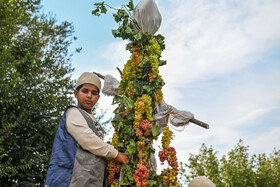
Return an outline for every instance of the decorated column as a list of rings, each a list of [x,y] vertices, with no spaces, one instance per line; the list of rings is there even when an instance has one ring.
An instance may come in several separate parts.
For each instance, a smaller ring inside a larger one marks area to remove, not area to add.
[[[127,5],[123,5],[120,9],[114,9],[118,12],[113,14],[115,21],[120,25],[117,29],[112,31],[114,37],[118,37],[128,41],[126,49],[130,51],[131,55],[120,72],[121,78],[117,88],[112,89],[110,94],[108,89],[106,95],[114,95],[113,104],[117,104],[112,124],[115,130],[112,139],[112,145],[121,152],[127,153],[130,157],[130,165],[122,165],[113,159],[107,160],[108,181],[111,186],[177,186],[178,165],[175,148],[170,146],[173,134],[169,127],[168,122],[169,117],[173,115],[175,126],[186,125],[190,120],[194,119],[191,113],[178,111],[173,107],[166,104],[163,100],[162,88],[165,84],[159,72],[159,67],[165,65],[167,61],[161,60],[161,53],[165,49],[164,38],[161,34],[156,35],[161,23],[161,16],[154,0],[141,0],[138,5],[134,8],[133,1],[130,0]],[[163,134],[161,144],[161,149],[158,154],[160,162],[168,162],[168,167],[162,171],[158,176],[156,172],[156,164],[154,156],[156,152],[152,145],[162,131]],[[103,2],[95,3],[96,8],[92,13],[97,16],[108,11],[106,7],[113,8]],[[175,118],[175,112],[179,112]]]

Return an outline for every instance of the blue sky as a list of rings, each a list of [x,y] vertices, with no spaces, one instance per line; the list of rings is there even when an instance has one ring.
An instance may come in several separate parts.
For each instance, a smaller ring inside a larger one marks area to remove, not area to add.
[[[213,146],[221,155],[225,154],[236,145],[239,139],[243,139],[245,144],[250,146],[251,153],[271,153],[274,147],[280,149],[280,12],[280,0],[215,0],[211,1],[203,0],[155,0],[163,18],[159,33],[166,37],[166,49],[162,55],[162,59],[167,60],[167,65],[160,68],[160,72],[166,84],[163,89],[165,101],[178,109],[190,111],[197,118],[210,124],[210,129],[206,130],[193,124],[186,126],[183,131],[175,131],[176,136],[172,144],[177,149],[179,161],[186,161],[189,153],[197,153],[202,143]],[[69,51],[74,51],[74,47],[83,47],[81,53],[73,55],[72,64],[75,68],[73,80],[85,71],[96,71],[105,75],[110,74],[120,80],[116,67],[122,68],[129,57],[129,53],[125,49],[126,41],[114,38],[111,34],[111,30],[117,28],[116,22],[114,23],[111,10],[106,16],[96,17],[90,14],[96,1],[85,0],[81,1],[75,0],[43,0],[45,12],[52,12],[60,22],[66,20],[73,23],[78,40],[72,44]],[[101,96],[99,107],[107,110],[110,117],[115,106],[111,106],[112,97]],[[126,0],[107,1],[110,5],[118,7],[122,4],[127,4]]]

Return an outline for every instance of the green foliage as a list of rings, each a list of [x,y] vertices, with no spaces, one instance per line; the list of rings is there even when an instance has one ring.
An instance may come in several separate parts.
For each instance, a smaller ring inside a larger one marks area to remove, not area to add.
[[[276,149],[274,149],[272,153],[268,157],[264,154],[261,154],[256,157],[255,161],[257,166],[258,166],[256,172],[256,183],[260,186],[268,187],[269,186],[275,186],[280,185],[280,150],[276,151]]]
[[[146,45],[149,41],[151,37],[154,37],[158,42],[161,48],[161,50],[165,50],[164,38],[165,40],[164,36],[160,35],[160,34],[152,36],[140,30],[134,29],[139,27],[136,21],[131,16],[134,9],[134,5],[133,0],[129,0],[128,4],[124,5],[123,5],[118,9],[114,8],[103,2],[96,3],[94,4],[95,8],[92,12],[92,14],[96,16],[100,16],[102,14],[100,13],[106,14],[107,10],[106,6],[110,8],[115,9],[117,12],[113,14],[113,15],[115,22],[119,24],[118,28],[112,31],[113,36],[117,38],[121,38],[124,40],[128,39],[132,42],[127,45],[127,49],[131,51],[131,45],[136,43],[142,47]],[[160,61],[160,65],[165,65],[167,61]]]
[[[129,7],[129,11],[133,11],[134,9],[134,5],[132,0],[130,0],[128,4],[127,5],[128,9]]]
[[[254,164],[254,159],[255,155],[253,155],[250,159],[249,152],[248,154],[249,147],[248,146],[244,146],[242,141],[239,141],[237,145],[233,150],[229,152],[227,158],[224,155],[221,160],[221,174],[227,177],[222,178],[224,179],[224,183],[229,186],[254,186],[254,170],[253,172]]]
[[[257,156],[255,155],[250,156],[248,152],[249,152],[249,146],[244,146],[243,142],[244,141],[240,140],[233,150],[230,151],[227,155],[223,155],[220,161],[217,157],[217,151],[214,151],[212,147],[208,148],[203,144],[200,149],[199,153],[196,155],[192,154],[191,153],[187,163],[180,163],[180,179],[181,183],[186,184],[193,178],[197,176],[206,176],[215,183],[217,187],[221,186],[222,187],[226,186],[231,187],[249,186],[272,187],[278,187],[280,183],[280,150],[276,151],[275,149],[268,157],[264,153]]]
[[[135,141],[131,139],[130,142],[131,143],[127,146],[127,150],[129,154],[133,154],[137,153],[137,147]]]
[[[104,2],[99,2],[101,3],[96,3],[93,5],[97,8],[93,10],[92,13],[92,14],[96,16],[100,16],[101,14],[100,13],[106,14],[107,10],[106,6],[104,6]]]
[[[73,42],[71,36],[73,32],[73,28],[71,24],[67,22],[57,24],[55,19],[49,16],[43,14],[40,10],[40,0],[31,0],[27,1],[15,0],[1,0],[0,5],[0,135],[1,139],[0,144],[0,182],[2,186],[10,186],[17,181],[30,181],[35,184],[43,185],[45,178],[50,156],[53,141],[62,112],[67,105],[73,103],[73,98],[68,94],[72,94],[73,88],[73,82],[71,79],[70,74],[73,70],[70,65],[70,58],[67,47]]]
[[[210,179],[213,180],[214,183],[218,183],[220,180],[218,175],[219,173],[219,162],[217,158],[216,157],[217,152],[213,150],[213,147],[207,148],[204,143],[200,149],[199,155],[197,155],[191,154],[189,160],[190,163],[185,166],[189,167],[193,167],[192,168],[190,171],[190,176],[197,176],[195,175],[204,176],[209,176]],[[190,178],[191,177],[187,176],[188,180],[190,180]]]

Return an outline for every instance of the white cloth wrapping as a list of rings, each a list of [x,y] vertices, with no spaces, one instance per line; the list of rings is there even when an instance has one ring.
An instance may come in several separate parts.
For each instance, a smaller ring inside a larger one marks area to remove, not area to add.
[[[167,126],[168,122],[169,122],[173,125],[179,127],[177,126],[182,126],[187,125],[192,118],[194,118],[194,115],[191,113],[187,111],[181,110],[179,110],[172,106],[167,104],[164,100],[162,100],[162,104],[157,106],[157,113],[153,115],[153,117],[156,122],[156,124],[159,128],[159,132],[161,133],[163,132],[163,128]]]
[[[141,0],[135,8],[132,16],[136,21],[138,25],[136,28],[143,31],[153,35],[157,32],[160,27],[162,19],[161,15],[155,2],[155,0]]]
[[[119,81],[112,76],[110,75],[106,75],[104,79],[104,85],[102,89],[102,93],[105,95],[110,96],[114,96],[119,95],[119,85],[120,85]]]

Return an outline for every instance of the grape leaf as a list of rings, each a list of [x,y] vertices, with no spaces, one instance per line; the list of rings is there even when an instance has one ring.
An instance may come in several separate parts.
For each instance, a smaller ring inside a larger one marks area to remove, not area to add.
[[[153,127],[151,131],[153,136],[156,137],[160,134],[158,127],[155,125],[153,125]]]
[[[133,154],[137,152],[137,147],[135,142],[133,141],[135,140],[130,140],[130,144],[127,146],[127,150],[129,154]]]

